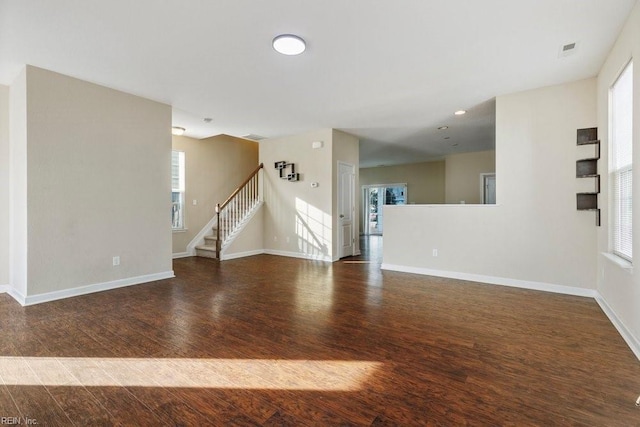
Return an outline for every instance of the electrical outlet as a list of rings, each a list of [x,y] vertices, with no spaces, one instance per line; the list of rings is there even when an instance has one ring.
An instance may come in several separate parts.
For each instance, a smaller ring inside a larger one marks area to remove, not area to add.
[[[120,257],[118,256],[114,256],[113,259],[113,266],[117,266],[120,265]]]
[[[278,239],[276,235],[275,237],[274,235],[273,240],[277,242]]]
[[[195,206],[197,205],[198,201],[195,199],[192,200],[192,205]]]
[[[438,255],[438,251],[437,249],[433,249],[432,251],[432,255],[433,257],[437,257]]]

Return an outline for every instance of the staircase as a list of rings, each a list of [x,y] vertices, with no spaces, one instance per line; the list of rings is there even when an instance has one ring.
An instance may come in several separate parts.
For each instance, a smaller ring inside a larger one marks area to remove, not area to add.
[[[196,252],[196,256],[218,259],[217,252],[217,229],[212,227],[213,234],[204,237],[205,241],[203,245],[199,245],[195,247]]]
[[[239,233],[256,209],[260,206],[261,202],[259,191],[259,173],[263,166],[262,162],[239,187],[221,204],[216,204],[216,220],[212,229],[212,234],[204,237],[204,244],[195,247],[197,256],[210,258],[221,259],[221,255],[225,248]]]

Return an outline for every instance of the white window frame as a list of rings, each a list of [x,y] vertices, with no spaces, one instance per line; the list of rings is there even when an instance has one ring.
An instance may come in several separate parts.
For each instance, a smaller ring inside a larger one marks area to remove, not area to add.
[[[633,200],[633,135],[634,131],[632,122],[629,137],[619,142],[616,137],[616,119],[617,115],[615,110],[614,93],[615,88],[623,76],[631,78],[631,108],[633,108],[633,61],[629,60],[625,65],[610,88],[609,95],[609,118],[610,188],[610,241],[611,253],[618,257],[632,264],[633,256],[633,214],[632,210]],[[617,154],[617,150],[624,150],[630,153],[622,159]],[[621,185],[625,194],[619,195],[619,189]],[[631,121],[633,121],[633,111],[631,111]],[[620,144],[626,145],[620,148]]]
[[[172,231],[182,231],[186,230],[185,217],[185,191],[186,187],[185,182],[185,152],[178,150],[172,150],[171,170],[172,180],[172,226]],[[174,153],[178,153],[178,185],[174,186],[173,172],[174,164]],[[174,202],[174,193],[178,193],[178,200]]]

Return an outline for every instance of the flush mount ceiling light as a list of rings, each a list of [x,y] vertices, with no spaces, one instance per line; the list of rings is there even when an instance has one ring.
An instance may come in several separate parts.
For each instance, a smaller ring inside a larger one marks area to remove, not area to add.
[[[438,127],[438,130],[445,130],[449,128],[449,127],[445,125],[446,126],[442,126]]]
[[[454,113],[454,114],[460,116],[458,115],[462,115],[466,114],[467,111],[465,110],[459,110],[455,112]]]
[[[304,52],[306,48],[306,44],[304,40],[300,37],[295,35],[289,34],[282,34],[274,38],[272,42],[273,48],[278,52],[282,54],[291,56],[294,55],[298,55]]]
[[[180,136],[184,134],[186,130],[185,128],[181,127],[174,127],[176,126],[172,127],[172,134],[175,135]]]

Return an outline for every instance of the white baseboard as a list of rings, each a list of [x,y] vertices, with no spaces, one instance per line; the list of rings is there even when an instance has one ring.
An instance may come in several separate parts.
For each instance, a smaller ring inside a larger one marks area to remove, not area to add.
[[[630,348],[637,358],[640,361],[640,342],[623,323],[606,301],[598,292],[595,299],[598,304]]]
[[[332,258],[327,255],[321,255],[307,254],[296,252],[283,251],[277,250],[267,249],[263,252],[270,255],[273,255],[303,259],[324,261],[329,262],[333,262]]]
[[[0,285],[0,293],[8,293],[10,291],[11,287],[8,285]]]
[[[266,253],[264,249],[257,249],[259,250],[255,250],[235,253],[227,254],[222,254],[221,257],[221,261],[228,260],[236,259],[246,257],[257,255]]]
[[[15,289],[16,288],[11,287],[8,292],[9,295],[13,298],[20,304],[25,307],[25,296]]]
[[[596,290],[575,287],[538,282],[474,274],[454,272],[390,264],[383,263],[381,267],[384,270],[396,271],[401,272],[450,278],[476,282],[486,284],[490,284],[514,287],[570,295],[595,298],[597,294]]]
[[[21,305],[26,306],[38,304],[92,293],[115,289],[154,281],[172,278],[175,277],[173,270],[159,273],[121,279],[113,281],[89,285],[68,289],[46,293],[28,296],[25,297],[13,289],[9,291],[10,295],[16,299]]]
[[[189,252],[182,252],[178,253],[174,253],[172,254],[172,258],[175,259],[189,257],[194,256]]]

